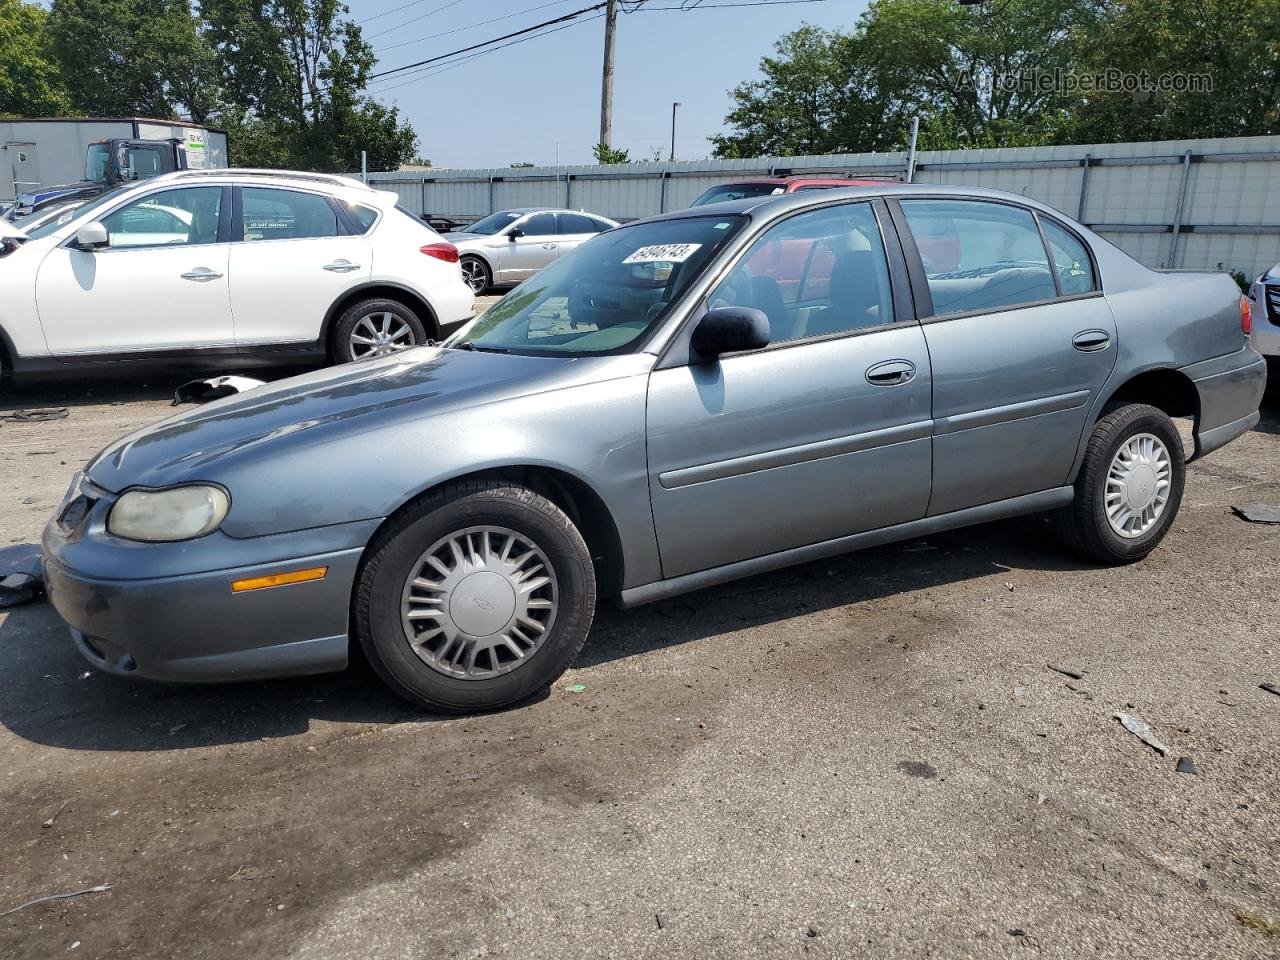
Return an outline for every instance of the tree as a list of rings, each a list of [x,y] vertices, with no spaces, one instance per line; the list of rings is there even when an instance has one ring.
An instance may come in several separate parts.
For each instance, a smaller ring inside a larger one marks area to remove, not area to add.
[[[593,146],[593,155],[598,164],[623,164],[632,162],[628,150],[613,148],[602,142]]]
[[[0,0],[0,115],[31,116],[53,116],[65,114],[70,110],[70,101],[66,94],[57,65],[53,58],[46,30],[48,15],[40,6],[18,0]]]
[[[338,0],[205,0],[201,10],[207,24],[206,35],[223,62],[225,93],[229,105],[223,122],[233,134],[230,145],[236,163],[283,165],[347,171],[359,169],[361,150],[367,151],[370,168],[394,169],[416,155],[417,139],[411,127],[401,121],[397,109],[384,106],[364,94],[376,57],[357,25],[347,18],[347,8]]]
[[[1202,0],[1174,3],[1163,0],[1113,0],[1086,55],[1086,70],[1099,73],[1119,67],[1146,71],[1155,81],[1164,78],[1183,87],[1164,90],[1111,90],[1088,95],[1068,126],[1069,135],[1078,142],[1169,139],[1280,134],[1280,4],[1273,0]],[[1208,80],[1207,85],[1191,82],[1191,74]]]
[[[108,116],[139,115],[167,119],[187,116],[204,123],[216,106],[219,68],[211,46],[201,36],[200,25],[187,0],[54,0],[48,19],[48,33],[74,110],[91,115]]]
[[[805,26],[777,41],[775,55],[761,60],[762,79],[740,85],[731,92],[737,107],[725,118],[733,132],[712,139],[718,156],[781,155],[902,149],[911,115],[921,116],[924,149],[968,143],[996,146],[1046,142],[1053,138],[1071,104],[1071,96],[1041,86],[1002,82],[1004,78],[1075,68],[1080,45],[1095,16],[1093,0],[1010,0],[977,8],[960,8],[951,0],[874,0],[850,34]]]

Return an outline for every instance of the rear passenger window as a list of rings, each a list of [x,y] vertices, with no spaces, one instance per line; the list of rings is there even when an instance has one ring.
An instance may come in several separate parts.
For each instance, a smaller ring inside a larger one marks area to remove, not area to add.
[[[564,235],[570,235],[591,234],[599,232],[593,220],[583,215],[570,213],[560,213],[558,217],[558,233]]]
[[[334,209],[325,197],[303,192],[274,189],[244,187],[243,192],[243,239],[247,241],[332,237],[339,235],[337,216]]]
[[[1056,298],[1058,294],[1044,245],[1034,218],[1028,210],[1003,204],[963,200],[902,200],[901,205],[923,262],[936,315],[1003,309]]]
[[[711,306],[744,306],[762,310],[769,318],[772,342],[799,340],[894,322],[888,267],[877,221],[868,203],[859,203],[832,207],[793,216],[767,231],[711,295]]]
[[[348,214],[352,219],[360,236],[367,234],[378,218],[378,210],[357,204],[352,204],[347,207]]]
[[[1068,296],[1092,292],[1096,287],[1095,279],[1089,254],[1082,241],[1065,229],[1049,219],[1041,217],[1041,221],[1057,274],[1062,294]]]

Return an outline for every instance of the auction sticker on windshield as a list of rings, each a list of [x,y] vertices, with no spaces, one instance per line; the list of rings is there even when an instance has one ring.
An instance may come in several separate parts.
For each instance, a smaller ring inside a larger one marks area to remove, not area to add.
[[[662,261],[676,263],[682,263],[689,259],[702,245],[697,243],[675,243],[645,246],[636,251],[624,260],[622,264],[636,264]]]

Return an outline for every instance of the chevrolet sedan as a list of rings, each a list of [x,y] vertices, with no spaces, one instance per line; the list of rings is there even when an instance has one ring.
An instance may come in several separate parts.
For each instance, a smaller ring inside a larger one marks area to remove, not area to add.
[[[1010,516],[1048,510],[1069,546],[1100,564],[1134,563],[1156,548],[1179,512],[1188,457],[1171,417],[1192,417],[1195,459],[1238,437],[1257,423],[1266,365],[1250,345],[1248,304],[1227,275],[1153,272],[1050,207],[999,192],[889,185],[709,205],[613,229],[539,273],[445,343],[280,382],[169,419],[110,445],[77,477],[43,538],[49,592],[84,656],[104,672],[169,680],[229,680],[342,670],[355,643],[395,691],[432,710],[459,712],[507,707],[547,688],[578,656],[601,597],[634,605],[816,558]]]

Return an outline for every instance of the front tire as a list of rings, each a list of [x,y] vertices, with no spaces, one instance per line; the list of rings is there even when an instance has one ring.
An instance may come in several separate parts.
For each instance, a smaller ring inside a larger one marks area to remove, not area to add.
[[[476,295],[481,295],[491,287],[493,282],[492,272],[487,263],[478,257],[465,255],[459,260],[464,279]]]
[[[548,688],[574,661],[586,640],[595,612],[596,584],[590,553],[576,526],[554,503],[526,488],[496,479],[453,483],[425,495],[390,521],[372,542],[358,576],[353,605],[353,626],[369,663],[394,692],[419,705],[443,713],[466,713],[500,709],[520,702]]]
[[[1094,427],[1075,486],[1075,501],[1055,514],[1055,524],[1064,541],[1077,552],[1102,563],[1117,565],[1136,562],[1147,556],[1165,536],[1179,509],[1185,482],[1185,454],[1175,424],[1163,411],[1149,405],[1133,404],[1110,410]]]
[[[334,325],[330,340],[330,357],[334,363],[344,363],[383,356],[425,344],[428,338],[424,325],[415,312],[400,301],[382,298],[373,298],[356,303],[345,311]]]

